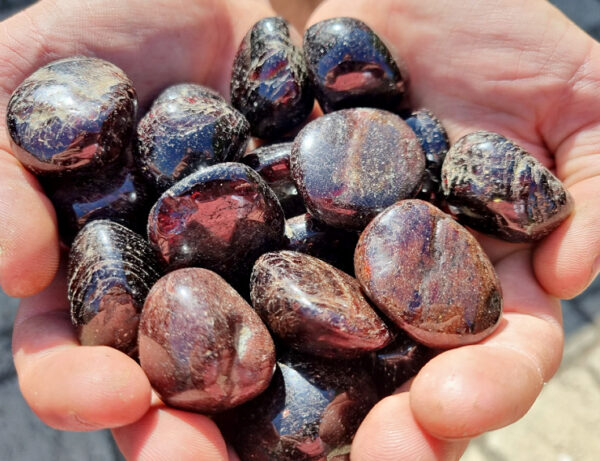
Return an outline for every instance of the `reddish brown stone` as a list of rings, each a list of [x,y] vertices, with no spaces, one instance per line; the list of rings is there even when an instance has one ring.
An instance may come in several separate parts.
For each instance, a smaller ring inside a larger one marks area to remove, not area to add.
[[[390,207],[374,219],[361,235],[355,254],[355,269],[357,277],[369,298],[395,323],[418,341],[431,347],[446,348],[477,342],[490,334],[498,324],[502,309],[502,299],[499,281],[491,263],[473,236],[450,217],[432,205],[419,200],[405,200]]]
[[[148,294],[140,320],[139,345],[140,362],[153,387],[166,404],[182,409],[206,413],[214,413],[228,409],[251,399],[267,388],[274,370],[275,360],[274,346],[268,331],[258,316],[239,294],[218,275],[208,270],[197,268],[189,268],[171,272],[159,280]]]
[[[292,347],[305,352],[326,357],[350,358],[384,347],[391,339],[388,329],[363,296],[358,282],[347,274],[316,258],[305,254],[288,251],[266,253],[258,259],[253,270],[251,280],[251,297],[253,305],[270,329]]]
[[[362,230],[376,214],[401,199],[414,197],[419,191],[425,169],[425,157],[415,133],[399,116],[379,109],[359,108],[338,111],[316,119],[303,128],[294,141],[290,160],[292,176],[309,212],[320,221],[335,227]]]

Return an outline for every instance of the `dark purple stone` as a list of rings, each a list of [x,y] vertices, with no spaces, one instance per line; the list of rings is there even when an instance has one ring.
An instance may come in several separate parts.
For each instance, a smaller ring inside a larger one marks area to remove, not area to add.
[[[140,364],[154,388],[165,403],[178,408],[205,413],[215,413],[229,409],[251,399],[266,389],[274,372],[275,362],[275,351],[273,342],[266,327],[255,312],[234,289],[215,273],[201,268],[187,268],[171,272],[159,280],[152,288],[148,294],[140,320],[139,339]]]
[[[223,163],[200,170],[176,184],[161,196],[150,212],[148,223],[148,235],[150,242],[170,269],[193,266],[205,267],[220,274],[237,288],[242,289],[247,282],[253,263],[262,253],[280,248],[283,244],[284,226],[283,212],[275,195],[258,174],[249,167],[239,163]]]
[[[257,171],[277,196],[284,211],[286,217],[296,216],[306,211],[302,200],[291,177],[290,168],[290,156],[292,143],[279,143],[257,148],[244,156],[241,161]]]
[[[78,335],[82,345],[104,345],[116,348],[135,358],[137,354],[137,334],[140,315],[146,295],[151,287],[160,277],[162,269],[152,249],[145,240],[135,233],[121,225],[110,221],[98,220],[87,224],[76,237],[69,254],[68,277],[68,295],[71,307],[71,316],[73,324],[78,327]]]
[[[305,121],[311,112],[314,104],[314,93],[308,78],[306,67],[301,51],[292,41],[288,24],[284,19],[277,17],[269,17],[258,21],[245,36],[240,45],[233,64],[231,84],[231,104],[245,115],[250,123],[252,134],[257,137],[273,139],[285,134]]]
[[[372,352],[368,357],[374,380],[376,384],[381,399],[393,393],[401,386],[417,374],[424,365],[436,354],[435,350],[429,348],[417,342],[402,332],[401,332],[392,343],[382,349]]]
[[[558,227],[570,214],[573,209],[573,201],[569,193],[560,181],[536,159],[507,138],[496,133],[480,131],[464,136],[448,152],[442,170],[442,185],[444,196],[452,211],[462,223],[477,230],[511,242],[529,242],[541,239]]]
[[[314,217],[333,227],[360,230],[379,212],[401,199],[414,197],[420,189],[425,168],[425,157],[415,134],[399,116],[379,109],[365,108],[357,108],[338,111],[314,120],[301,130],[294,142],[290,159],[292,176],[308,210]]]
[[[440,171],[446,154],[449,148],[449,141],[446,131],[438,118],[430,111],[426,109],[422,109],[412,113],[405,121],[413,130],[417,136],[426,157],[426,172],[421,190],[418,197],[436,204],[440,204],[442,196],[441,189]]]
[[[255,263],[250,281],[252,305],[272,331],[292,348],[311,354],[333,358],[353,358],[383,347],[392,340],[387,327],[363,296],[358,282],[352,277],[319,259],[302,253],[287,251],[265,253]]]
[[[393,205],[376,217],[362,233],[355,252],[355,267],[356,275],[365,293],[386,316],[420,343],[436,348],[447,348],[478,342],[491,334],[498,325],[502,311],[502,297],[500,283],[491,263],[473,235],[448,215],[429,203],[419,200],[404,200]]]
[[[354,251],[358,238],[358,233],[346,231],[329,226],[315,219],[309,214],[305,214],[286,220],[285,233],[287,240],[286,249],[311,255],[320,259],[352,275],[354,274],[353,259]]]
[[[376,107],[396,111],[402,109],[406,90],[406,75],[400,69],[383,42],[364,22],[353,18],[342,17],[325,20],[312,25],[305,33],[303,45],[309,75],[315,87],[316,98],[325,113],[352,107]]]
[[[268,389],[254,400],[236,409],[234,418],[230,418],[228,424],[222,426],[224,432],[233,445],[242,461],[260,460],[265,461],[348,461],[352,440],[360,424],[377,399],[376,392],[371,377],[356,362],[309,357],[293,352],[288,352],[279,360],[277,369]]]
[[[220,98],[207,92],[207,88],[192,84],[180,84],[166,90],[157,99],[148,112],[140,121],[137,128],[136,159],[143,174],[156,186],[156,190],[161,193],[181,179],[203,167],[222,162],[239,160],[245,151],[249,138],[249,125],[244,116]]]
[[[22,82],[11,95],[7,110],[7,124],[13,152],[23,165],[35,174],[53,177],[83,172],[92,174],[118,158],[130,140],[136,115],[137,103],[136,94],[131,82],[121,69],[106,61],[96,58],[77,56],[52,62],[40,68]]]
[[[45,184],[45,190],[53,204],[56,211],[61,238],[65,244],[69,245],[79,230],[88,222],[99,219],[106,219],[115,221],[142,235],[146,234],[147,219],[149,211],[156,200],[157,196],[138,171],[132,166],[130,162],[117,162],[100,171],[96,175],[70,179],[64,179]]]

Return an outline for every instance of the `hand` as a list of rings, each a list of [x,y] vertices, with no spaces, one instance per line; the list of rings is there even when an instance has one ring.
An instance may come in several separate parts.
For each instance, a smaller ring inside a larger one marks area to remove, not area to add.
[[[516,141],[552,169],[567,186],[576,201],[573,215],[545,240],[537,245],[509,244],[487,237],[478,236],[501,278],[506,309],[499,330],[481,344],[450,350],[434,358],[417,376],[408,390],[383,400],[371,411],[357,433],[353,446],[352,460],[456,459],[465,448],[467,439],[516,421],[523,416],[560,364],[563,340],[559,298],[570,298],[583,291],[595,277],[600,259],[600,213],[596,202],[600,191],[600,159],[596,150],[600,137],[600,118],[596,112],[600,102],[600,46],[546,1],[502,0],[488,3],[475,0],[423,2],[418,0],[385,0],[378,2],[330,0],[319,6],[308,23],[344,14],[365,20],[406,62],[410,76],[411,107],[428,107],[442,120],[453,143],[464,134],[481,129],[496,131]]]
[[[22,301],[15,324],[13,339],[13,353],[22,392],[29,405],[44,422],[56,428],[76,431],[129,426],[115,431],[115,437],[127,459],[227,460],[226,446],[214,423],[204,416],[170,409],[151,402],[151,389],[148,380],[138,365],[124,354],[106,347],[83,347],[79,345],[68,315],[64,269],[55,277],[60,259],[55,214],[36,179],[11,156],[6,127],[0,129],[0,280],[3,289],[12,296],[28,296],[39,292],[54,280],[46,290]],[[203,83],[227,95],[231,66],[238,44],[251,25],[262,17],[274,15],[265,2],[208,0],[130,0],[126,2],[103,0],[43,0],[31,8],[0,24],[0,102],[1,120],[5,120],[5,110],[10,94],[21,81],[41,65],[58,58],[78,54],[97,56],[113,62],[124,70],[134,82],[142,108],[162,89],[172,83],[188,81]]]

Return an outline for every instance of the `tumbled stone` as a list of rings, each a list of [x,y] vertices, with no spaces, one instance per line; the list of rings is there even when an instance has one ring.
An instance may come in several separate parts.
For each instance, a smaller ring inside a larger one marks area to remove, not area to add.
[[[449,151],[442,169],[442,187],[445,199],[451,207],[450,209],[462,223],[477,230],[511,242],[529,242],[541,239],[558,227],[570,214],[573,209],[573,201],[569,193],[558,179],[536,159],[507,138],[496,133],[480,131],[463,136]]]
[[[7,124],[13,152],[23,165],[35,174],[57,176],[79,172],[93,173],[118,158],[131,137],[137,109],[137,97],[131,82],[121,69],[106,61],[96,58],[79,56],[54,61],[40,68],[24,80],[13,92],[7,107]]]
[[[304,122],[311,112],[314,102],[314,93],[307,74],[306,65],[301,51],[294,43],[291,36],[288,23],[281,17],[269,17],[260,20],[251,28],[242,41],[234,59],[230,91],[232,105],[245,115],[250,123],[252,134],[257,137],[274,139],[284,134]]]
[[[308,210],[314,217],[331,226],[350,229],[361,230],[376,214],[401,199],[413,197],[419,192],[425,168],[425,157],[415,134],[399,116],[383,110],[368,108],[356,108],[335,112],[316,119],[303,128],[294,141],[290,160],[292,176]]]
[[[170,269],[194,266],[205,267],[218,273],[239,289],[246,285],[253,263],[262,253],[280,248],[283,243],[284,227],[283,212],[274,193],[254,170],[240,163],[221,163],[201,170],[185,178],[164,193],[151,210],[148,221],[148,233],[149,241]]]
[[[291,177],[290,168],[290,157],[292,142],[286,143],[278,143],[260,147],[254,150],[242,157],[241,161],[257,171],[275,193],[284,211],[286,217],[296,216],[301,213],[305,212],[304,204]]]
[[[104,345],[116,348],[134,357],[137,357],[137,333],[140,315],[146,295],[151,287],[161,275],[162,269],[148,243],[138,235],[120,224],[105,220],[92,221],[84,227],[74,240],[69,256],[68,275],[68,293],[71,309],[71,316],[73,324],[78,327],[78,335],[82,345]]]
[[[53,205],[57,214],[59,231],[63,242],[69,245],[79,230],[88,222],[99,219],[107,219],[118,222],[139,234],[145,235],[148,214],[157,197],[141,175],[130,163],[117,162],[109,167],[98,172],[93,176],[70,179],[64,179],[46,184],[45,190]]]
[[[137,128],[136,157],[140,170],[155,186],[157,191],[161,193],[181,179],[203,167],[212,165],[216,163],[239,160],[243,154],[249,139],[249,125],[244,116],[220,98],[208,93],[206,88],[192,84],[179,84],[165,90],[154,103],[147,114],[140,121]]]
[[[383,347],[391,341],[391,336],[385,324],[378,316],[362,294],[359,283],[352,277],[319,259],[302,253],[287,251],[265,253],[255,263],[251,278],[251,299],[254,308],[273,332],[291,347],[315,355],[334,358],[353,358]]]
[[[429,203],[419,200],[404,200],[390,207],[374,219],[361,235],[355,253],[355,269],[357,278],[366,294],[386,316],[420,343],[437,348],[446,348],[478,342],[493,332],[499,321],[502,310],[502,295],[499,281],[491,263],[474,237],[450,217]]]
[[[231,408],[251,399],[266,389],[273,374],[275,363],[275,352],[273,342],[268,331],[258,316],[239,294],[217,274],[201,268],[187,268],[171,272],[159,280],[151,289],[146,300],[140,321],[139,338],[140,363],[155,390],[163,401],[173,407],[205,413],[215,413]]]
[[[368,357],[373,378],[378,390],[380,399],[393,393],[410,379],[415,376],[426,363],[435,355],[435,351],[415,341],[404,333],[400,333],[391,344],[382,349],[370,353]]]
[[[353,259],[354,251],[358,238],[358,233],[334,228],[318,221],[309,214],[307,213],[286,220],[285,233],[287,240],[285,248],[289,250],[304,253],[318,258],[351,275],[354,275]]]
[[[406,87],[406,74],[400,69],[384,43],[364,22],[354,18],[343,17],[324,20],[313,25],[306,31],[303,44],[309,75],[314,85],[317,99],[324,113],[351,107],[377,107],[394,111],[402,108]]]
[[[254,400],[236,410],[237,421],[232,426],[222,428],[242,461],[258,460],[271,461],[348,461],[352,440],[359,425],[376,401],[376,393],[372,379],[356,362],[309,357],[291,351],[281,357],[269,388]]]

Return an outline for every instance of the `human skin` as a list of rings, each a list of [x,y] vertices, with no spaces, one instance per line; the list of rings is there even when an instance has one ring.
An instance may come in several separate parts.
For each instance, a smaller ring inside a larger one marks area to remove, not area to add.
[[[600,161],[596,146],[600,141],[600,47],[545,0],[450,1],[382,0],[378,2],[330,0],[317,7],[308,24],[333,16],[354,16],[368,23],[406,63],[410,76],[411,106],[429,108],[444,122],[452,143],[466,133],[482,129],[500,132],[522,145],[556,173],[573,195],[576,210],[558,229],[537,245],[504,243],[488,237],[477,236],[496,267],[504,293],[505,312],[497,331],[482,343],[446,351],[429,362],[409,385],[377,404],[360,427],[353,444],[352,460],[457,460],[471,437],[514,422],[523,416],[560,364],[563,341],[559,298],[571,298],[585,289],[597,274],[600,251],[600,207],[596,206],[600,189]],[[136,362],[110,348],[79,346],[69,319],[62,270],[56,276],[60,257],[54,211],[35,180],[12,156],[4,128],[0,134],[0,284],[11,296],[34,296],[22,300],[14,327],[13,352],[21,389],[31,408],[50,426],[70,430],[111,429],[127,460],[181,459],[210,460],[227,459],[227,448],[213,423],[204,416],[170,409],[151,399],[150,385]],[[205,83],[226,95],[231,64],[238,43],[256,19],[273,14],[267,2],[202,0],[130,0],[124,3],[105,0],[43,0],[30,9],[0,24],[0,108],[3,112],[12,90],[37,67],[59,57],[86,53],[107,59],[122,67],[134,81],[143,108],[162,87],[182,80]]]

